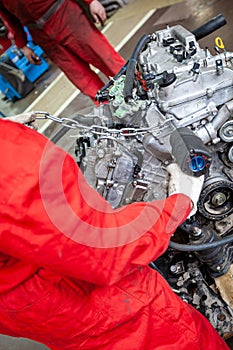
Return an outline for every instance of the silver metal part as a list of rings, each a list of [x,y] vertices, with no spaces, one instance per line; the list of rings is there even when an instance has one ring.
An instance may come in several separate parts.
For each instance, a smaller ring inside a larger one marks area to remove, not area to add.
[[[175,129],[185,127],[190,129],[211,154],[211,162],[205,174],[205,181],[198,205],[197,215],[191,218],[191,223],[207,238],[207,231],[214,230],[216,239],[232,234],[233,220],[233,53],[225,51],[212,56],[207,49],[201,49],[193,34],[181,26],[177,25],[157,32],[150,36],[150,40],[140,52],[137,62],[137,73],[134,77],[132,96],[129,103],[124,99],[125,74],[120,75],[105,92],[109,103],[96,108],[93,115],[99,121],[93,125],[85,123],[85,118],[75,120],[64,118],[57,120],[44,112],[44,117],[52,119],[69,128],[73,128],[76,141],[75,153],[79,164],[88,182],[115,208],[134,202],[167,198],[167,175],[166,167],[169,162],[174,160],[169,137]],[[208,284],[212,277],[209,272],[215,268],[214,278],[225,274],[233,256],[228,245],[223,248],[195,255],[195,264],[190,265],[189,260],[193,260],[193,256],[185,255],[179,260],[172,261],[168,272],[174,274],[170,280],[173,289],[185,300],[202,311],[221,335],[233,333],[232,309],[221,300],[221,293],[214,293]],[[178,279],[176,285],[173,284],[174,276]],[[169,266],[169,258],[163,266]],[[187,228],[189,220],[182,225]],[[197,239],[192,230],[193,238]]]

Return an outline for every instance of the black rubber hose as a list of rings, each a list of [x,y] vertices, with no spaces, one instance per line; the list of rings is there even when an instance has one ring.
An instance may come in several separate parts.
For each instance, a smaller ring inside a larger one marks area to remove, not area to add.
[[[135,75],[135,69],[137,64],[137,60],[140,53],[150,39],[150,35],[144,35],[142,36],[134,50],[133,54],[132,55],[128,61],[126,72],[125,84],[124,87],[123,94],[125,102],[128,102],[131,98],[132,100],[132,93],[134,85]]]
[[[230,235],[230,236],[222,238],[223,239],[212,242],[197,245],[193,244],[181,244],[171,241],[170,240],[169,247],[172,248],[173,248],[180,251],[200,251],[218,247],[224,245],[229,244],[233,242],[233,235]]]
[[[219,14],[219,15],[213,18],[209,21],[203,25],[192,31],[192,33],[196,38],[196,40],[199,40],[210,34],[223,26],[227,23],[225,17],[221,14]]]
[[[97,101],[98,100],[98,96],[100,95],[112,85],[113,85],[113,84],[121,75],[125,74],[126,70],[126,69],[128,62],[126,62],[126,63],[115,76],[108,81],[106,85],[105,85],[99,90],[98,91],[96,97]]]

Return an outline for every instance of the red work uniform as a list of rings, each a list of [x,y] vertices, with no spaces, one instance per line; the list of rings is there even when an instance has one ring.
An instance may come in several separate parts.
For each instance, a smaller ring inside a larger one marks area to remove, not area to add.
[[[114,49],[105,37],[88,18],[80,5],[73,0],[64,0],[54,14],[48,18],[42,26],[35,24],[51,7],[57,1],[51,0],[39,0],[35,1],[23,0],[0,0],[0,15],[9,29],[14,35],[16,45],[20,48],[27,44],[27,39],[22,24],[25,26],[29,25],[29,29],[34,41],[41,46],[48,56],[67,76],[80,91],[94,99],[97,92],[104,84],[97,74],[90,68],[89,63],[97,68],[108,77],[113,76],[117,73],[126,62]],[[82,0],[88,5],[93,1],[91,0]]]
[[[61,149],[50,142],[42,135],[20,124],[0,120],[0,148],[1,154],[0,173],[0,333],[18,337],[26,337],[43,343],[53,350],[188,350],[223,350],[228,348],[225,343],[202,315],[175,295],[160,274],[148,267],[148,263],[155,259],[167,249],[171,235],[190,212],[190,199],[183,194],[175,194],[163,200],[146,203],[134,203],[115,210],[94,190],[86,183],[73,158]]]

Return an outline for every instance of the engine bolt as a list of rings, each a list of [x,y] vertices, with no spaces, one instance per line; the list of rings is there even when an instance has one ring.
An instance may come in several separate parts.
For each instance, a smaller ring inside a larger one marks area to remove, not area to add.
[[[220,192],[218,193],[216,193],[212,198],[212,204],[216,206],[220,206],[224,204],[225,203],[227,199],[225,194]]]
[[[202,235],[202,231],[201,228],[200,228],[196,226],[192,228],[192,235],[193,237],[198,238]]]
[[[224,321],[226,318],[226,317],[223,313],[219,313],[221,314],[217,315],[218,320],[220,321]]]
[[[176,273],[178,269],[176,265],[172,265],[170,268],[170,270],[172,273]]]

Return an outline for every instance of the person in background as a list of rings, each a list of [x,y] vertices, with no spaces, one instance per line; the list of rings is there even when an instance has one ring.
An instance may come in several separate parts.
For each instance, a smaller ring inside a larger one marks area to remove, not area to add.
[[[9,34],[3,22],[0,17],[0,55],[2,55],[12,44],[10,37],[10,32]]]
[[[156,200],[148,203],[139,202],[114,209],[92,188],[88,185],[73,158],[42,135],[18,122],[30,124],[35,122],[35,116],[32,112],[0,120],[0,147],[1,151],[0,178],[0,333],[16,337],[25,337],[45,344],[52,350],[183,350],[224,350],[229,349],[224,341],[201,314],[174,294],[170,287],[160,274],[147,266],[167,249],[170,238],[178,226],[190,215],[194,214],[203,183],[203,177],[197,178],[185,175],[175,163],[169,166],[170,179],[168,189],[168,197],[164,200]]]
[[[35,1],[23,0],[0,0],[0,15],[6,26],[13,34],[16,45],[24,54],[30,63],[35,64],[40,64],[40,61],[31,48],[27,46],[27,37],[23,27],[26,26],[32,35],[33,41],[43,49],[47,55],[66,75],[77,88],[83,93],[87,95],[94,101],[96,93],[104,84],[98,75],[91,69],[90,65],[94,66],[102,72],[108,78],[116,75],[125,63],[125,61],[114,49],[105,37],[94,24],[81,6],[74,0],[39,0]],[[104,8],[98,0],[83,0],[84,4],[88,5],[93,19],[97,23],[104,23],[106,19],[106,13]]]

